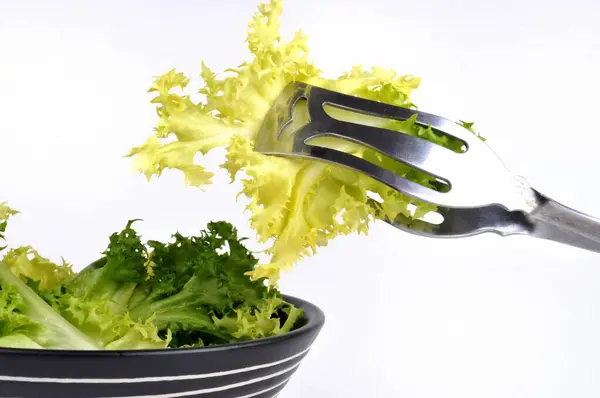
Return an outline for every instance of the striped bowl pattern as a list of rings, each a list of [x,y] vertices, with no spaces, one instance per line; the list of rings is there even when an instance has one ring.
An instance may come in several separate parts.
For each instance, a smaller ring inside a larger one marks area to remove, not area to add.
[[[297,329],[285,335],[247,342],[192,349],[155,350],[143,351],[100,351],[96,352],[6,349],[0,349],[0,398],[168,398],[187,397],[210,398],[273,398],[277,396],[300,365],[323,326],[325,319],[323,312],[312,304],[293,297],[285,298],[305,310],[305,323]]]

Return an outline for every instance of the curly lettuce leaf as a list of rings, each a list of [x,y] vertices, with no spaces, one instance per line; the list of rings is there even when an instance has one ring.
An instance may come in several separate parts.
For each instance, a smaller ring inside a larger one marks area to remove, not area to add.
[[[151,318],[144,322],[136,322],[126,313],[114,313],[111,299],[91,299],[87,297],[77,297],[65,289],[52,295],[48,294],[41,294],[49,304],[67,320],[92,339],[104,350],[164,349],[168,347],[171,337],[169,333],[161,334],[158,328],[152,323],[153,319]]]
[[[16,333],[9,335],[0,337],[0,347],[7,348],[30,349],[43,349],[45,348],[34,341],[34,340],[23,334]]]
[[[9,250],[2,259],[0,273],[0,346],[19,348],[53,348],[57,349],[76,348],[83,344],[89,349],[152,349],[167,348],[171,336],[166,332],[162,337],[151,321],[141,323],[132,321],[122,304],[127,301],[135,286],[133,280],[144,280],[147,271],[137,269],[129,263],[135,263],[136,251],[146,249],[141,243],[137,246],[138,238],[130,224],[119,234],[113,234],[110,238],[111,243],[102,261],[91,265],[78,274],[73,273],[72,266],[63,259],[60,265],[44,257],[28,245]],[[15,215],[16,211],[7,211],[3,214]],[[58,333],[62,327],[65,337]],[[100,264],[106,265],[100,273]],[[71,335],[75,336],[71,344]]]
[[[18,278],[27,285],[34,284],[42,291],[50,291],[56,288],[60,284],[71,279],[75,274],[72,269],[72,266],[62,259],[62,264],[59,265],[44,257],[37,251],[30,246],[22,246],[9,250],[2,259],[2,263]],[[0,206],[0,231],[5,232],[7,226],[7,222],[10,217],[19,213],[2,203]]]
[[[302,310],[285,301],[277,289],[267,287],[264,280],[253,280],[247,275],[259,262],[244,245],[235,228],[228,222],[212,222],[197,236],[186,237],[176,232],[171,242],[148,241],[145,245],[133,227],[134,220],[130,220],[122,231],[111,234],[103,257],[76,274],[68,263],[56,264],[27,245],[9,250],[0,263],[0,347],[90,350],[122,350],[197,347],[278,335],[292,331],[303,314]]]
[[[288,303],[284,302],[281,297],[275,296],[265,300],[255,307],[245,305],[235,309],[232,313],[221,317],[214,316],[213,320],[218,327],[224,329],[237,341],[250,340],[274,336],[290,332],[295,326],[303,314],[302,310]],[[285,320],[282,324],[281,319],[272,316],[279,312],[285,313]]]
[[[292,328],[302,312],[283,300],[277,289],[269,289],[262,280],[254,281],[245,274],[253,269],[258,261],[244,245],[235,228],[227,222],[211,222],[199,236],[185,237],[178,233],[173,235],[174,241],[166,243],[149,240],[149,259],[152,265],[151,276],[136,288],[129,305],[131,317],[139,322],[152,317],[152,321],[160,330],[170,330],[173,334],[173,346],[195,346],[221,343],[281,334]],[[243,330],[255,330],[263,332],[242,333]],[[290,314],[281,311],[288,309]],[[239,317],[240,313],[248,316]]]
[[[0,205],[0,242],[5,240],[5,236],[4,236],[9,218],[19,213],[18,211],[11,208],[5,202],[1,202]],[[7,246],[0,246],[0,251],[4,250]]]
[[[109,239],[109,244],[102,259],[85,268],[66,284],[66,288],[75,295],[90,300],[109,300],[112,312],[121,314],[127,310],[126,306],[138,283],[143,282],[148,276],[147,249],[141,241],[139,236],[132,226],[136,220],[130,220],[122,231],[112,234]]]
[[[35,288],[39,295],[67,320],[105,349],[120,349],[196,347],[284,333],[292,329],[302,314],[301,310],[284,301],[277,290],[268,288],[263,280],[255,281],[245,274],[252,270],[258,261],[244,245],[235,228],[228,222],[212,222],[197,236],[187,237],[175,232],[171,242],[148,241],[145,245],[130,220],[122,231],[112,234],[103,258],[88,266],[73,278],[61,284],[51,291]],[[238,320],[237,313],[247,314]],[[227,324],[220,324],[223,319],[228,319]]]
[[[235,68],[227,69],[224,75],[218,75],[203,63],[200,74],[204,84],[200,91],[204,98],[196,103],[186,91],[190,79],[174,69],[157,78],[149,91],[156,94],[152,101],[156,105],[159,118],[154,135],[143,145],[132,149],[127,156],[132,157],[134,168],[150,179],[166,169],[178,170],[183,173],[186,183],[201,188],[209,184],[214,173],[196,162],[198,154],[204,155],[215,148],[226,147],[226,161],[220,166],[229,172],[231,179],[241,181],[243,195],[249,199],[250,222],[260,242],[270,244],[266,252],[271,255],[269,263],[261,264],[248,273],[255,279],[268,278],[272,284],[276,284],[282,270],[286,271],[303,257],[314,254],[315,250],[337,236],[355,233],[367,233],[372,219],[417,219],[434,210],[433,206],[415,201],[361,174],[335,166],[306,161],[265,156],[254,151],[253,146],[260,124],[275,99],[287,84],[298,81],[397,106],[416,108],[409,96],[421,84],[418,77],[399,75],[391,69],[356,66],[336,79],[326,79],[308,57],[307,38],[299,31],[288,42],[280,36],[279,28],[282,0],[272,0],[259,6],[248,27],[247,43],[252,57]],[[454,150],[460,150],[460,145],[426,128],[416,125],[414,119],[402,122],[352,115],[340,115],[347,120],[389,129],[422,137]],[[395,163],[377,153],[353,145],[332,142],[335,148],[367,159],[426,186],[435,187],[438,182],[432,177]],[[370,194],[377,194],[383,200],[375,208],[367,202]],[[472,124],[462,124],[472,132]]]
[[[28,316],[22,313],[26,305],[23,298],[14,286],[7,286],[0,289],[0,337],[22,336],[36,332],[40,329],[41,325]]]
[[[72,275],[71,267],[66,264],[59,266],[42,256],[30,247],[22,247],[8,251],[0,263],[0,347],[96,350],[100,348],[87,336],[62,317],[47,303],[39,296],[37,292],[55,290],[62,282]],[[4,204],[0,204],[0,226],[3,233],[6,228],[8,218],[18,213]]]
[[[39,289],[45,291],[50,291],[60,284],[72,278],[75,274],[72,269],[72,266],[62,259],[62,264],[59,265],[40,255],[41,254],[30,246],[23,246],[9,250],[3,258],[2,261],[8,269],[25,283],[35,282],[39,285]]]
[[[96,350],[101,348],[88,336],[74,326],[61,316],[31,288],[22,281],[0,262],[0,338],[8,338],[4,341],[12,346],[22,343],[26,346],[32,346],[32,341],[45,348],[52,349]],[[26,339],[21,338],[23,335]]]

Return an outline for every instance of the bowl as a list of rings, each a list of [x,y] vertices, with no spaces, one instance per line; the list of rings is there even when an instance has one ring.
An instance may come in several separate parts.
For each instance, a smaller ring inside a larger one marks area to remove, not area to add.
[[[315,305],[294,297],[285,296],[286,300],[304,309],[304,317],[296,329],[284,335],[251,341],[207,347],[183,349],[121,351],[72,351],[21,349],[0,349],[0,397],[39,398],[165,398],[188,397],[215,398],[275,398],[285,386],[306,356],[324,324],[325,318],[323,312]]]

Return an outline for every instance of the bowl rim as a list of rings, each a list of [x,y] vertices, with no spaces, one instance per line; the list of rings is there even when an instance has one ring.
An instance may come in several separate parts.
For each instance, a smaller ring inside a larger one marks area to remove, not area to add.
[[[253,340],[202,347],[186,348],[147,349],[139,350],[74,350],[42,349],[0,348],[0,356],[11,355],[54,356],[99,357],[138,356],[159,355],[167,355],[211,353],[239,349],[264,346],[279,343],[285,343],[286,341],[295,339],[314,332],[318,332],[323,326],[325,322],[325,314],[319,307],[307,301],[293,296],[283,295],[284,299],[302,309],[304,313],[302,317],[306,320],[306,324],[285,334]]]

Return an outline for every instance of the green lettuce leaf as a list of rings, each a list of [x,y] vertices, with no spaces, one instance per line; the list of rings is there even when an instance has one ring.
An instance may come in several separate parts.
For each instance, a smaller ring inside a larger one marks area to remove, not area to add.
[[[171,242],[150,240],[144,245],[130,220],[122,232],[112,234],[104,257],[90,266],[52,292],[40,293],[60,314],[106,349],[121,348],[140,348],[141,343],[146,346],[193,347],[278,335],[291,330],[302,315],[302,310],[284,301],[276,289],[267,287],[263,280],[255,281],[245,274],[256,267],[257,260],[244,245],[235,228],[227,222],[212,222],[197,236],[186,237],[176,232]]]
[[[1,202],[0,205],[0,242],[5,240],[4,232],[5,233],[7,225],[9,218],[19,213],[17,211],[11,208],[5,202]],[[7,246],[0,246],[0,251],[4,250]]]
[[[301,310],[284,301],[277,289],[269,289],[263,280],[252,281],[246,274],[254,269],[258,261],[243,244],[234,227],[226,222],[211,222],[199,236],[186,237],[175,233],[173,242],[165,243],[154,241],[147,242],[150,247],[151,275],[146,282],[138,286],[130,304],[130,313],[133,319],[143,320],[151,316],[158,328],[172,331],[175,345],[213,344],[278,335],[290,330],[302,314]]]
[[[139,247],[134,247],[137,237],[131,228],[126,228],[123,232],[110,236],[112,244],[106,252],[106,256],[100,263],[109,264],[101,269],[105,272],[99,272],[98,262],[92,265],[79,274],[73,273],[72,266],[63,259],[61,265],[54,263],[29,246],[18,247],[7,251],[0,264],[0,346],[19,348],[89,349],[151,349],[166,348],[170,341],[169,333],[159,336],[157,327],[150,321],[141,323],[133,321],[126,312],[122,302],[127,301],[136,284],[128,283],[135,277],[131,273],[139,271],[127,266]],[[138,279],[143,280],[146,273],[144,269]]]
[[[94,340],[96,344],[106,350],[162,349],[168,348],[171,337],[169,333],[161,334],[150,316],[145,322],[138,322],[133,320],[128,313],[114,313],[112,303],[109,299],[98,299],[75,296],[64,289],[58,294],[53,296],[47,295],[42,295],[52,306],[62,316],[81,331]]]
[[[101,348],[89,337],[74,326],[61,316],[31,288],[24,283],[7,268],[4,264],[0,263],[0,338],[6,338],[5,342],[13,347],[21,342],[27,347],[32,345],[32,341],[39,346],[50,349],[96,350]],[[22,339],[23,335],[28,339]]]
[[[10,250],[6,253],[2,260],[5,266],[16,276],[26,283],[30,281],[37,283],[40,290],[45,291],[50,291],[60,284],[75,276],[71,266],[63,258],[61,266],[56,264],[50,260],[42,256],[34,249],[30,246],[22,246]]]
[[[27,336],[19,333],[16,333],[0,337],[0,347],[7,348],[30,349],[43,349],[43,347]]]

